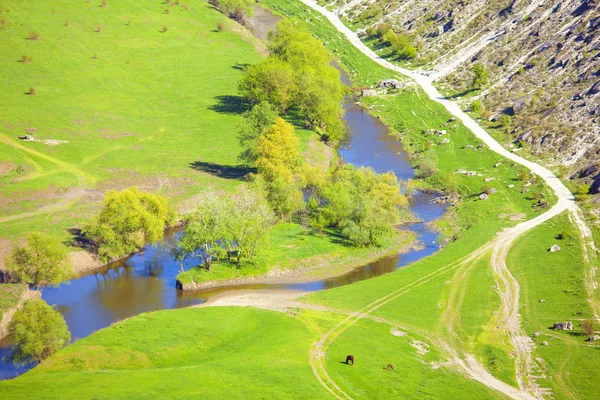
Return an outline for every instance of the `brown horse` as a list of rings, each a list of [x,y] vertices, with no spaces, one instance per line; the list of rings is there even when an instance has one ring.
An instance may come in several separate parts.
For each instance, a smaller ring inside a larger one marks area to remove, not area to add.
[[[353,364],[354,366],[354,356],[352,355],[348,355],[346,358],[346,364],[349,365],[350,365],[350,361],[352,366]]]

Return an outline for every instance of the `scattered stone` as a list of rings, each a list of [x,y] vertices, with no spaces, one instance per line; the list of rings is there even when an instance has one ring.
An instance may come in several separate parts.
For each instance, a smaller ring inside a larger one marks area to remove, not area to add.
[[[470,149],[474,148],[474,146],[472,145],[466,145],[465,148]]]
[[[426,343],[418,340],[414,340],[409,344],[412,346],[416,348],[418,354],[420,355],[424,355],[428,353],[429,351],[429,344]]]
[[[486,190],[486,193],[489,194],[493,194],[497,192],[498,191],[494,188],[488,188],[490,189]]]
[[[488,177],[483,180],[486,182],[493,181],[497,178],[490,177]]]
[[[474,176],[478,174],[474,171],[469,171],[465,174],[468,176]]]
[[[516,186],[513,184],[509,184],[508,187],[510,189],[514,188]]]
[[[600,340],[600,336],[598,335],[594,335],[590,336],[587,340],[588,341],[595,341]]]
[[[439,143],[444,144],[450,143],[450,140],[447,138],[445,138]]]
[[[573,330],[573,326],[572,322],[558,322],[553,325],[553,329],[558,330]]]
[[[466,169],[459,169],[458,168],[457,173],[465,174],[467,173]]]
[[[554,244],[549,250],[551,252],[557,252],[561,250],[560,246],[558,244]]]
[[[494,168],[498,168],[501,164],[499,161],[498,163],[494,164]]]
[[[401,337],[403,336],[407,336],[407,333],[399,330],[397,329],[392,328],[390,332],[393,336]]]
[[[452,122],[456,121],[456,118],[455,117],[451,117],[448,121],[448,122]]]
[[[544,341],[540,344],[543,346],[548,346],[549,345],[547,341]]]
[[[542,335],[543,333],[538,331],[534,333],[533,336],[534,337],[538,337]]]
[[[483,193],[481,194],[480,194],[479,198],[482,200],[487,200],[489,198],[487,194]]]
[[[377,92],[373,89],[362,89],[361,94],[361,96],[366,97],[372,97],[377,96]]]
[[[482,149],[486,146],[483,144],[479,144],[477,147],[477,149]]]
[[[385,79],[380,82],[378,86],[379,88],[392,89],[404,89],[407,85],[395,79]]]
[[[448,134],[447,133],[447,131],[445,130],[436,130],[435,133],[440,136]]]
[[[517,221],[522,220],[526,218],[526,214],[522,213],[517,213],[510,216],[510,221]]]
[[[543,299],[539,299],[540,304],[541,303],[545,302],[545,300]]]

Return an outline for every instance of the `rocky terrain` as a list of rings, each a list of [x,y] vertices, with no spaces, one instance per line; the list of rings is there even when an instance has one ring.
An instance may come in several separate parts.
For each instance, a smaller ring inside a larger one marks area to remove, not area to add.
[[[545,160],[551,165],[567,167],[562,170],[580,183],[591,184],[591,193],[599,193],[600,184],[600,2],[593,0],[474,1],[470,0],[352,0],[346,3],[339,1],[329,4],[350,26],[360,31],[388,22],[396,33],[404,32],[418,50],[417,58],[411,62],[426,73],[434,75],[441,91],[463,102],[466,108],[478,97],[482,104],[481,117],[499,122],[498,131],[505,133],[507,142],[518,143]],[[472,90],[472,65],[481,63],[489,76],[489,82],[480,90]]]

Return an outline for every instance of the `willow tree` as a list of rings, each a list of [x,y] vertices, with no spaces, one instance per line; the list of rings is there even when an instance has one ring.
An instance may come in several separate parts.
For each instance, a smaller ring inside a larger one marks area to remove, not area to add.
[[[175,215],[166,198],[149,193],[142,192],[136,186],[119,192],[112,190],[105,194],[104,202],[100,212],[93,223],[84,228],[85,235],[93,239],[97,246],[99,256],[105,260],[115,259],[139,250],[146,244],[158,242],[163,238],[165,228],[173,222]]]

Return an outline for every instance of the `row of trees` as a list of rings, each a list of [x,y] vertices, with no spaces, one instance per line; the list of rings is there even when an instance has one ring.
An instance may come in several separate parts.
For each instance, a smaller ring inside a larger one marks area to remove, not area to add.
[[[342,106],[346,90],[340,79],[339,73],[331,64],[331,56],[321,42],[316,39],[297,23],[286,19],[279,23],[276,30],[269,33],[268,42],[269,56],[265,61],[247,68],[239,83],[239,91],[253,106],[265,101],[274,106],[281,115],[286,115],[291,112],[303,120],[305,127],[317,130],[326,141],[336,142],[345,134],[345,128],[342,118],[344,111]]]

